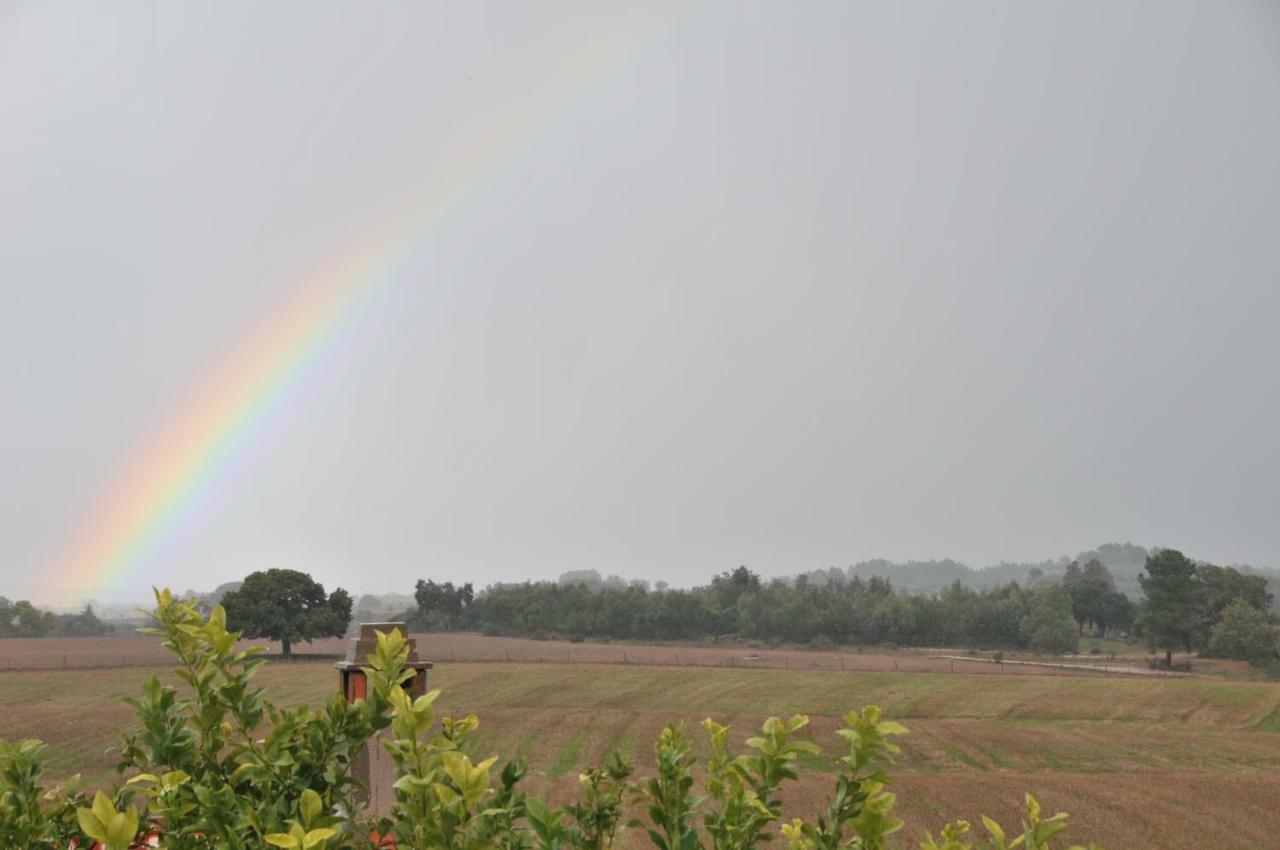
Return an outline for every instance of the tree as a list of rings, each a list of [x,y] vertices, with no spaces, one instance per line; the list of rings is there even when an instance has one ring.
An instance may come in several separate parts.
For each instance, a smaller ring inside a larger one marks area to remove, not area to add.
[[[292,658],[292,645],[297,642],[309,642],[318,637],[340,637],[344,635],[351,619],[352,599],[345,590],[338,588],[326,596],[323,586],[305,573],[293,570],[271,569],[250,574],[239,589],[226,593],[221,603],[226,611],[229,628],[241,631],[248,638],[266,638],[280,641],[284,658]]]
[[[1076,651],[1079,644],[1079,625],[1072,615],[1072,599],[1070,593],[1062,586],[1051,586],[1032,593],[1029,610],[1022,623],[1022,636],[1032,650],[1038,653],[1059,654]]]
[[[1141,625],[1152,650],[1164,649],[1166,653],[1166,664],[1172,666],[1172,653],[1174,649],[1192,650],[1199,627],[1203,593],[1197,574],[1196,565],[1177,550],[1166,549],[1148,557],[1139,581],[1145,597],[1141,615]]]
[[[1072,597],[1072,614],[1082,628],[1087,625],[1092,626],[1100,637],[1105,637],[1108,628],[1120,628],[1127,625],[1130,614],[1130,604],[1127,597],[1117,591],[1112,574],[1100,560],[1093,558],[1082,569],[1074,562],[1068,566],[1064,575],[1063,584]]]
[[[15,603],[0,596],[0,637],[44,637],[51,633],[55,626],[56,618],[53,613],[38,609],[28,601],[22,600]]]
[[[1197,647],[1207,648],[1213,631],[1221,619],[1227,607],[1238,601],[1261,611],[1269,611],[1272,599],[1265,577],[1244,574],[1231,567],[1221,567],[1209,564],[1199,564],[1197,568],[1197,578],[1202,589],[1202,600],[1199,629],[1196,637]]]
[[[1277,625],[1269,613],[1254,606],[1243,598],[1230,604],[1223,609],[1221,619],[1212,631],[1208,646],[1209,653],[1215,656],[1249,661],[1256,664],[1264,663],[1276,656],[1278,636]]]
[[[437,583],[432,580],[418,580],[415,587],[415,598],[418,608],[415,620],[418,625],[426,629],[452,629],[460,625],[465,609],[475,598],[472,584],[468,583],[455,587],[452,582]]]
[[[873,607],[871,627],[879,640],[899,644],[905,644],[911,642],[916,625],[915,611],[910,603],[903,597],[896,594],[890,594],[880,599]]]
[[[57,615],[56,622],[56,635],[60,637],[81,637],[98,636],[109,633],[112,629],[98,618],[90,605],[86,605],[81,613]]]

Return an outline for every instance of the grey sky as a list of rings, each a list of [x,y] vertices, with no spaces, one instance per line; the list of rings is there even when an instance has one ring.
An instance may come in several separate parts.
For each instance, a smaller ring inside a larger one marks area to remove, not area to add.
[[[49,601],[75,599],[79,589],[54,586],[47,569],[186,394],[264,315],[387,211],[418,203],[461,170],[476,141],[515,114],[531,118],[468,184],[461,204],[424,235],[406,279],[331,357],[152,567],[112,591],[127,598],[153,583],[206,588],[266,566],[300,568],[356,591],[407,591],[417,577],[507,581],[583,568],[690,584],[743,562],[768,575],[882,558],[1042,559],[1114,539],[1175,546],[1220,562],[1280,563],[1277,505],[1280,334],[1280,7],[1270,2],[904,4],[896,2],[613,7],[596,4],[113,4],[5,3],[0,15],[0,593]]]

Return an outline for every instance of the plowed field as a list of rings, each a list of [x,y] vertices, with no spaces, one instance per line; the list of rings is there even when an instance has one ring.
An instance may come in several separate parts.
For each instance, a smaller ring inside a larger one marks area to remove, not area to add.
[[[651,743],[664,723],[682,719],[698,739],[698,722],[708,714],[731,724],[739,742],[768,714],[808,713],[814,741],[834,752],[839,714],[849,708],[875,702],[911,729],[893,781],[908,828],[901,846],[911,847],[920,828],[939,826],[944,815],[975,820],[984,811],[1016,824],[1023,791],[1033,791],[1049,809],[1071,811],[1074,839],[1099,841],[1113,848],[1190,846],[1244,848],[1272,846],[1280,827],[1280,685],[1212,680],[1040,675],[953,675],[948,672],[893,672],[552,663],[451,663],[445,660],[433,671],[433,685],[446,689],[439,705],[449,713],[476,712],[483,723],[471,745],[477,754],[525,755],[532,763],[529,787],[559,798],[573,790],[579,770],[617,748],[637,759],[643,771],[651,762]],[[80,770],[93,783],[113,781],[112,757],[104,752],[133,720],[119,698],[134,691],[149,669],[0,672],[0,738],[38,737],[51,744],[51,773],[56,777]],[[258,674],[278,703],[322,700],[336,686],[330,663],[270,663]],[[814,759],[808,775],[788,792],[802,813],[816,812],[832,782],[824,761]]]

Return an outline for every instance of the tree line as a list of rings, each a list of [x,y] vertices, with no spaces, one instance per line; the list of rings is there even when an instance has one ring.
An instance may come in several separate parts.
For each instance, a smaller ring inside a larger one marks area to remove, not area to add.
[[[58,614],[37,608],[28,600],[12,601],[0,595],[0,638],[79,637],[90,637],[110,633],[113,629],[98,618],[90,605],[77,613]]]
[[[1144,638],[1152,651],[1163,650],[1170,665],[1173,651],[1188,651],[1265,663],[1277,657],[1277,626],[1265,577],[1191,560],[1178,551],[1165,549],[1147,556],[1139,581],[1142,595],[1136,602],[1118,589],[1109,568],[1097,558],[1068,564],[1063,574],[1024,586],[1016,581],[977,590],[957,581],[938,593],[908,594],[898,592],[887,578],[852,576],[836,571],[766,581],[746,567],[720,573],[706,585],[685,590],[601,577],[592,571],[565,574],[560,580],[491,585],[477,592],[472,585],[419,580],[415,589],[416,608],[406,614],[413,628],[425,630],[471,630],[510,636],[653,640],[755,640],[816,644],[885,644],[990,649],[1011,648],[1058,654],[1078,651],[1082,636],[1134,635]]]

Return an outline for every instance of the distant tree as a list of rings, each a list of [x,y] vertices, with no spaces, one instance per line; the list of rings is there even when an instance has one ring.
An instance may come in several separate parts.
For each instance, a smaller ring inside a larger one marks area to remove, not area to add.
[[[1077,651],[1079,643],[1079,625],[1072,615],[1072,601],[1070,593],[1062,586],[1051,586],[1035,591],[1031,596],[1030,605],[1021,627],[1023,638],[1031,649],[1037,653],[1060,654]]]
[[[56,624],[55,614],[38,609],[26,600],[14,602],[0,596],[0,637],[44,637],[52,633]]]
[[[1280,638],[1275,620],[1267,611],[1260,609],[1241,598],[1223,608],[1220,620],[1212,631],[1208,645],[1208,653],[1215,656],[1249,661],[1256,664],[1261,664],[1276,657],[1277,643]]]
[[[1201,615],[1204,595],[1197,574],[1196,565],[1178,550],[1166,549],[1148,557],[1139,580],[1145,599],[1142,607],[1140,624],[1152,650],[1164,649],[1166,653],[1166,664],[1172,666],[1172,653],[1175,649],[1192,650],[1201,626]]]
[[[415,624],[421,628],[431,630],[446,630],[456,628],[460,625],[466,608],[474,599],[473,585],[469,583],[455,587],[452,582],[437,583],[431,580],[418,580],[415,586],[415,598],[417,605]]]
[[[563,585],[571,585],[584,584],[593,589],[600,587],[604,582],[599,572],[593,569],[567,571],[559,576],[557,583]]]
[[[203,595],[188,593],[184,598],[197,598],[197,610],[206,615],[212,612],[213,608],[221,604],[223,599],[226,594],[239,588],[243,583],[242,581],[233,581],[218,585],[213,591]]]
[[[55,625],[55,635],[62,637],[82,637],[99,636],[110,632],[111,628],[102,622],[96,615],[91,605],[87,605],[80,613],[57,615]]]
[[[737,603],[738,599],[744,594],[757,591],[761,588],[761,577],[744,566],[740,566],[731,572],[726,571],[714,577],[711,584],[711,593],[716,596],[723,606],[731,606]]]
[[[1221,619],[1227,607],[1238,601],[1261,611],[1269,611],[1272,599],[1266,578],[1262,576],[1244,574],[1231,567],[1221,567],[1209,564],[1199,564],[1195,570],[1200,585],[1202,602],[1196,643],[1198,648],[1206,649],[1213,631]]]
[[[1082,627],[1092,626],[1100,637],[1104,637],[1109,629],[1126,627],[1131,617],[1131,604],[1125,596],[1117,591],[1112,574],[1100,560],[1093,558],[1082,569],[1075,561],[1069,565],[1064,573],[1063,584],[1072,597],[1072,615]]]
[[[292,658],[292,646],[298,642],[309,642],[318,637],[340,637],[344,635],[351,620],[352,600],[348,593],[339,587],[327,596],[322,585],[304,573],[292,570],[272,569],[249,574],[239,588],[225,594],[222,600],[230,629],[242,631],[247,638],[264,638],[280,641],[284,658]]]
[[[872,609],[871,626],[879,640],[899,644],[912,643],[916,626],[916,613],[914,608],[906,598],[890,593],[879,600]]]

